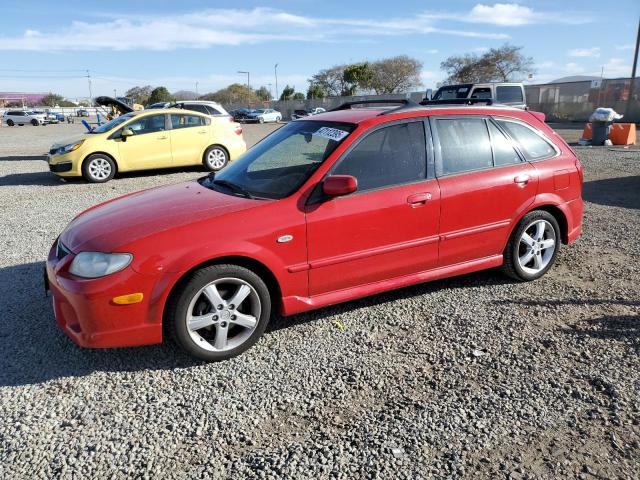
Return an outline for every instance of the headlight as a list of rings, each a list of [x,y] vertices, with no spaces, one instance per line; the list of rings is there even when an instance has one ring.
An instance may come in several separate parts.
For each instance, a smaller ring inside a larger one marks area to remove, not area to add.
[[[96,252],[80,252],[73,260],[69,269],[71,273],[77,276],[85,278],[96,278],[105,276],[119,271],[125,268],[129,265],[133,258],[132,254],[122,253],[115,253],[111,254]]]
[[[84,140],[81,140],[75,143],[69,144],[59,148],[59,153],[68,153],[77,150],[84,142]]]

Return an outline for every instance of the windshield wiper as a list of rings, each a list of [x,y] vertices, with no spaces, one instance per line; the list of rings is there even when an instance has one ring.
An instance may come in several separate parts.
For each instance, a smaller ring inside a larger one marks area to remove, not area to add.
[[[253,199],[255,198],[253,194],[241,186],[223,179],[214,179],[212,183],[216,185],[220,185],[228,188],[238,193],[239,193],[248,198]]]

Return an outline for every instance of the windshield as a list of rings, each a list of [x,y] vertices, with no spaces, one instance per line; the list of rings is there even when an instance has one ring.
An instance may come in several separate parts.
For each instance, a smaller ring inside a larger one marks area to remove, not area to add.
[[[470,85],[458,85],[452,86],[442,87],[437,91],[432,100],[439,100],[462,99],[467,98],[470,89]]]
[[[133,113],[129,113],[118,117],[112,120],[93,129],[90,133],[104,133],[109,131],[120,125],[131,118],[135,115]]]
[[[202,185],[226,193],[236,193],[244,191],[246,196],[259,198],[278,199],[289,196],[297,190],[335,149],[355,128],[354,124],[320,121],[297,121],[288,124],[270,135],[250,149],[241,157],[213,177],[206,177],[200,180]]]

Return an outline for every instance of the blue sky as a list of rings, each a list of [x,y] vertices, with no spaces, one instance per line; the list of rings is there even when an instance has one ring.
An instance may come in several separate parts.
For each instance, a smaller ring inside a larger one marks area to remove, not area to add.
[[[534,84],[569,75],[599,75],[603,66],[607,77],[630,76],[640,8],[638,0],[618,0],[609,12],[606,3],[588,0],[496,2],[462,1],[311,1],[205,1],[201,0],[114,2],[68,1],[62,2],[21,0],[0,6],[0,91],[55,91],[71,98],[89,96],[85,69],[92,73],[93,95],[122,93],[134,84],[166,85],[170,90],[194,89],[197,81],[199,93],[216,90],[233,82],[247,81],[237,70],[251,71],[251,86],[269,85],[275,90],[274,64],[278,63],[279,90],[288,83],[305,92],[308,77],[320,69],[337,64],[405,54],[418,58],[424,65],[422,76],[425,87],[431,87],[444,77],[438,64],[449,55],[483,51],[507,43],[524,47],[524,53],[535,58],[536,70]]]

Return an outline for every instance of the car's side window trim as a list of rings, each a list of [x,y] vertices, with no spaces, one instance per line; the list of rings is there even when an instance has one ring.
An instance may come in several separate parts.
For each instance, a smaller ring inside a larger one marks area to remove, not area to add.
[[[493,160],[493,164],[494,168],[499,168],[507,166],[518,165],[516,164],[496,165],[496,159],[494,143],[493,141],[494,139],[488,124],[491,123],[492,126],[496,127],[499,132],[501,132],[508,141],[510,145],[514,150],[519,159],[520,159],[520,163],[527,162],[526,158],[520,150],[519,145],[509,136],[508,136],[492,117],[487,117],[485,121],[489,135],[492,152]]]
[[[432,179],[429,176],[429,157],[430,153],[429,148],[430,136],[430,132],[426,127],[426,117],[416,117],[414,118],[397,120],[377,125],[363,133],[333,164],[323,178],[320,183],[327,177],[333,174],[335,170],[347,157],[355,149],[366,139],[371,135],[380,130],[389,127],[412,123],[421,123],[423,127],[423,132],[425,140],[425,144],[426,174],[425,178],[413,181],[383,186],[362,191],[357,190],[352,194],[340,197],[336,197],[336,199],[347,198],[356,195],[361,195],[369,193],[407,185],[417,184]]]
[[[494,123],[513,143],[519,154],[525,161],[533,163],[535,162],[544,161],[561,156],[561,151],[548,137],[544,132],[516,118],[503,116],[493,116]],[[522,149],[519,142],[498,122],[500,121],[505,121],[517,123],[529,129],[540,137],[554,150],[555,154],[553,155],[536,159],[528,159],[525,153]]]

